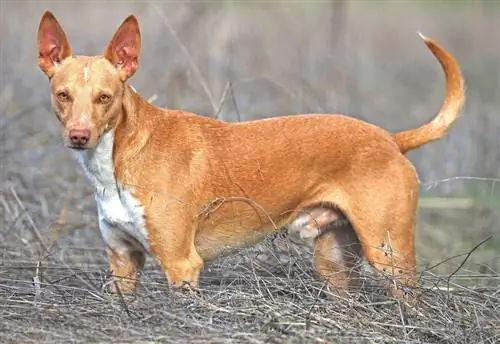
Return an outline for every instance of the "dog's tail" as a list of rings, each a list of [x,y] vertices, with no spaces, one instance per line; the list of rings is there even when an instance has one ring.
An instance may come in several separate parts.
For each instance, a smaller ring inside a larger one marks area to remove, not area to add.
[[[446,85],[445,100],[437,116],[431,121],[417,128],[395,133],[393,137],[403,153],[419,147],[425,144],[441,138],[445,135],[448,129],[455,120],[459,117],[461,109],[465,101],[465,90],[463,77],[459,65],[453,56],[431,39],[419,33],[425,43],[442,66],[445,76]]]

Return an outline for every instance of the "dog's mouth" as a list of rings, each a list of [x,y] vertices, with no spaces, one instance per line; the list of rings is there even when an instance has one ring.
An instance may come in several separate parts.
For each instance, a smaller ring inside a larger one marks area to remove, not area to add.
[[[74,146],[72,145],[67,147],[73,150],[79,151],[83,151],[88,149],[88,147],[78,146]]]
[[[67,142],[66,145],[66,147],[72,150],[77,151],[83,151],[88,150],[92,148],[92,145],[88,143],[77,143]]]
[[[67,145],[68,148],[72,150],[79,151],[83,151],[88,149],[91,148],[87,146],[75,145]]]

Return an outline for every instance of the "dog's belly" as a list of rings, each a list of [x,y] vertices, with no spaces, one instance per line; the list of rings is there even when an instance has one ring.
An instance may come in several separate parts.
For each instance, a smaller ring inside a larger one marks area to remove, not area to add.
[[[96,193],[95,197],[97,204],[100,231],[102,236],[106,243],[114,249],[119,251],[122,249],[129,249],[131,244],[136,249],[140,251],[149,251],[149,244],[144,215],[144,209],[138,201],[129,191],[121,189],[118,185],[117,191],[109,190],[109,193]]]
[[[340,211],[331,206],[319,205],[320,204],[301,209],[286,216],[256,216],[256,213],[243,208],[234,207],[231,211],[221,206],[202,222],[195,240],[196,249],[203,259],[210,260],[220,255],[224,256],[238,249],[256,244],[272,233],[281,230],[299,234],[299,237],[313,239],[320,235],[327,227],[333,224],[337,226],[345,225],[348,221]],[[275,221],[270,221],[271,217]]]
[[[227,230],[227,228],[220,227],[210,231],[205,231],[199,232],[195,239],[195,246],[198,253],[204,261],[210,261],[218,257],[223,257],[229,255],[242,248],[254,245],[263,240],[266,236],[275,231],[274,227],[254,229],[247,230],[249,229],[242,228]]]

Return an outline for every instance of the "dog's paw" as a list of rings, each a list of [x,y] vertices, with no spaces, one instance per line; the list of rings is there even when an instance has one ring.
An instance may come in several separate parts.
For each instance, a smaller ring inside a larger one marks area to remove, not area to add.
[[[176,293],[182,294],[185,295],[194,295],[199,294],[199,289],[191,283],[187,281],[183,281],[179,283],[171,283],[170,285],[170,289]]]

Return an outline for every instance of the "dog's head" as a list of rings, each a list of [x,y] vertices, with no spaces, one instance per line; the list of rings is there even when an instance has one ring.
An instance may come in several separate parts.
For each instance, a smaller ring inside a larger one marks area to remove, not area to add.
[[[75,149],[86,149],[95,147],[103,133],[112,128],[121,112],[125,88],[125,81],[135,73],[138,67],[141,44],[139,25],[135,16],[131,15],[123,21],[106,47],[102,56],[73,56],[71,47],[64,31],[52,13],[47,11],[42,16],[38,31],[38,65],[47,76],[50,82],[52,107],[61,124],[65,143],[69,147]]]

